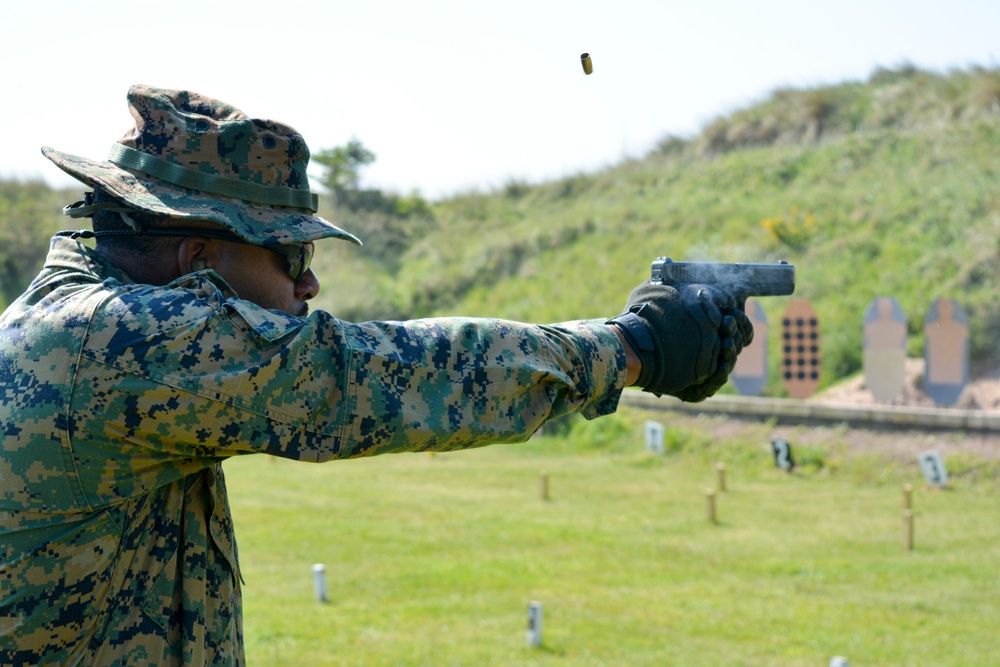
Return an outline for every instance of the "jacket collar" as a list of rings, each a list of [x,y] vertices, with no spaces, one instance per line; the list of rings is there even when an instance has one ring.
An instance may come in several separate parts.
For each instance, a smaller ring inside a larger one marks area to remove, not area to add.
[[[109,278],[125,284],[135,282],[129,275],[91,248],[80,242],[73,231],[65,231],[59,233],[51,239],[49,252],[45,262],[44,271],[60,274],[68,273],[91,279],[95,282],[101,282]]]
[[[78,240],[79,233],[74,231],[65,231],[59,233],[51,239],[49,252],[42,273],[36,278],[35,283],[52,284],[66,281],[100,283],[110,280],[122,284],[137,284],[136,280],[95,250]],[[192,281],[207,280],[220,290],[225,298],[239,298],[234,289],[220,276],[215,271],[208,270],[183,276],[169,284],[179,287],[193,287]]]

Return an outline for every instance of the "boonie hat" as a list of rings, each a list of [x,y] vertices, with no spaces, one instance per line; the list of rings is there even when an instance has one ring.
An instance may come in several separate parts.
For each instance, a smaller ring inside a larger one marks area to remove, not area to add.
[[[127,99],[136,125],[113,145],[108,161],[100,162],[42,147],[42,153],[64,171],[91,187],[100,187],[129,206],[151,214],[189,220],[206,220],[223,226],[250,243],[262,245],[297,243],[324,238],[339,238],[361,245],[356,237],[317,215],[318,195],[310,191],[306,172],[310,154],[302,135],[289,126],[270,120],[252,119],[234,106],[192,92],[133,85]]]

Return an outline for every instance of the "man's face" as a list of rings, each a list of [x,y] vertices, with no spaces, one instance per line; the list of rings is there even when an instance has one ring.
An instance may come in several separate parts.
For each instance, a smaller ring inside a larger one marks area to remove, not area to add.
[[[264,308],[278,310],[292,315],[305,316],[308,312],[308,301],[318,294],[320,286],[315,275],[310,268],[298,280],[294,280],[286,271],[286,259],[280,254],[262,247],[226,241],[215,240],[213,244],[216,248],[210,265],[236,292],[240,298],[248,300]]]

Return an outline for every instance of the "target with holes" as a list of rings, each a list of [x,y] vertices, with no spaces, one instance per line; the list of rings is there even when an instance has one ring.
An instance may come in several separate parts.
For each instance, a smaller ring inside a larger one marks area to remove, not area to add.
[[[794,398],[807,398],[813,393],[819,384],[821,363],[819,321],[809,301],[804,299],[791,299],[785,311],[782,320],[782,381],[790,396]]]

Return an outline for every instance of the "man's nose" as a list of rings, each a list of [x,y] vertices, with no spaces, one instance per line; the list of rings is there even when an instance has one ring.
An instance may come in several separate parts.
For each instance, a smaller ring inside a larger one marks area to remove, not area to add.
[[[295,284],[295,296],[301,300],[306,301],[316,297],[320,290],[320,284],[318,278],[310,267]]]

